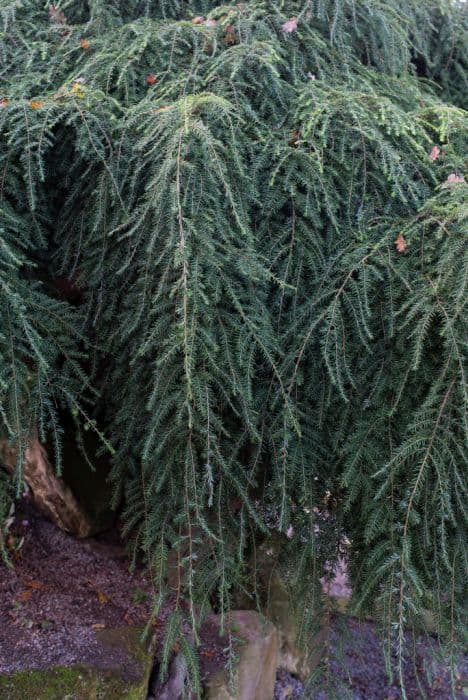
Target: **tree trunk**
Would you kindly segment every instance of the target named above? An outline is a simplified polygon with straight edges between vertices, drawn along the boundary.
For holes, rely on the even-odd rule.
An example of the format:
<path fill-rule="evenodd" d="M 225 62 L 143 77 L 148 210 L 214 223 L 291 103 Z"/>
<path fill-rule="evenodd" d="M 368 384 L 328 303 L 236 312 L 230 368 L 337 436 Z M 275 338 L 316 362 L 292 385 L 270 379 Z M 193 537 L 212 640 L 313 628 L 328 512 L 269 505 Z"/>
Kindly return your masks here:
<path fill-rule="evenodd" d="M 26 451 L 25 460 L 23 471 L 25 481 L 31 490 L 34 502 L 37 508 L 56 525 L 63 530 L 81 538 L 89 536 L 92 528 L 90 520 L 63 479 L 57 476 L 44 448 L 37 439 L 32 439 Z M 0 459 L 10 472 L 14 471 L 18 451 L 5 440 L 0 443 Z"/>

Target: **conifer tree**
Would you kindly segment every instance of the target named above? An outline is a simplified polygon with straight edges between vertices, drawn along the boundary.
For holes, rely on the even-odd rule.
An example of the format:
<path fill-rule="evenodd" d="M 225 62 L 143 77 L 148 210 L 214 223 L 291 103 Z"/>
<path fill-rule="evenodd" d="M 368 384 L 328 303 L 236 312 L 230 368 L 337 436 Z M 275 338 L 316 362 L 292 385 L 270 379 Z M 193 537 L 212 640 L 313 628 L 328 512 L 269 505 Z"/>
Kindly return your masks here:
<path fill-rule="evenodd" d="M 19 447 L 15 484 L 20 490 L 25 445 L 33 432 L 53 441 L 60 471 L 61 415 L 71 412 L 79 429 L 92 427 L 111 442 L 115 504 L 123 503 L 125 531 L 144 554 L 160 591 L 154 613 L 165 599 L 168 552 L 178 552 L 182 575 L 165 651 L 186 619 L 196 629 L 208 604 L 227 611 L 240 590 L 253 591 L 252 553 L 262 539 L 282 537 L 281 564 L 295 593 L 305 643 L 316 611 L 316 590 L 309 584 L 338 557 L 346 534 L 356 609 L 379 614 L 401 671 L 406 650 L 404 634 L 431 609 L 439 630 L 453 645 L 463 632 L 461 612 L 466 571 L 466 214 L 466 5 L 456 0 L 251 0 L 245 3 L 185 0 L 76 1 L 0 0 L 2 28 L 0 51 L 0 435 Z"/>

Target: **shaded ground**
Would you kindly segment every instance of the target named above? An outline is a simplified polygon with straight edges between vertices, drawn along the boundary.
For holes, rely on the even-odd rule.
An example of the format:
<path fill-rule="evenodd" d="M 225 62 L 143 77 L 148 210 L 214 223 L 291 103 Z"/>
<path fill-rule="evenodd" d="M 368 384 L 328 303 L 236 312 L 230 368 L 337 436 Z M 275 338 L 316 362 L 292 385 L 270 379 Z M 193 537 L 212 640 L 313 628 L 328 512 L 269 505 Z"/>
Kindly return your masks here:
<path fill-rule="evenodd" d="M 141 567 L 130 573 L 130 561 L 116 535 L 106 535 L 99 538 L 79 541 L 59 530 L 25 504 L 18 509 L 11 534 L 17 544 L 24 538 L 15 561 L 15 569 L 7 569 L 0 560 L 0 674 L 22 668 L 43 668 L 55 663 L 65 665 L 95 660 L 100 651 L 96 633 L 103 628 L 113 629 L 127 625 L 144 625 L 148 620 L 153 588 L 146 572 Z M 331 639 L 331 658 L 328 679 L 320 679 L 316 690 L 305 690 L 300 683 L 285 672 L 279 671 L 275 700 L 284 700 L 302 697 L 312 700 L 329 700 L 333 698 L 360 700 L 397 700 L 402 696 L 397 686 L 388 682 L 378 639 L 372 623 L 338 617 L 332 622 Z M 467 663 L 455 673 L 456 691 L 453 696 L 450 691 L 449 672 L 444 662 L 433 662 L 434 643 L 425 638 L 416 642 L 414 656 L 405 667 L 408 700 L 437 700 L 460 699 L 468 697 Z M 199 653 L 203 678 L 224 664 L 225 640 L 220 640 L 215 629 L 205 625 L 202 631 L 202 646 Z M 345 571 L 340 571 L 331 593 L 339 596 L 349 593 Z M 167 609 L 157 622 L 157 629 L 164 626 Z M 333 683 L 334 693 L 323 688 Z"/>
<path fill-rule="evenodd" d="M 108 538 L 83 540 L 79 541 L 61 531 L 26 506 L 18 514 L 11 535 L 18 541 L 24 536 L 24 541 L 15 558 L 13 570 L 0 563 L 0 673 L 26 667 L 43 668 L 55 663 L 66 665 L 81 661 L 90 661 L 100 652 L 95 633 L 99 629 L 144 624 L 148 619 L 151 585 L 142 569 L 130 574 L 128 560 L 118 542 Z"/>
<path fill-rule="evenodd" d="M 300 698 L 307 700 L 386 700 L 401 700 L 402 694 L 396 682 L 392 684 L 386 674 L 383 656 L 374 623 L 368 622 L 361 622 L 355 619 L 338 616 L 332 621 L 331 634 L 331 658 L 328 672 L 317 679 L 314 689 L 307 689 L 287 672 L 279 671 L 274 700 L 293 700 Z M 450 671 L 446 662 L 440 658 L 436 641 L 430 637 L 421 637 L 415 641 L 412 655 L 405 664 L 404 677 L 408 700 L 461 700 L 468 697 L 468 660 L 466 656 L 454 671 L 454 693 L 451 692 Z"/>
<path fill-rule="evenodd" d="M 152 584 L 145 570 L 138 566 L 134 572 L 130 572 L 130 560 L 115 533 L 84 540 L 77 540 L 58 529 L 25 503 L 18 508 L 11 532 L 12 544 L 23 543 L 14 557 L 14 568 L 8 569 L 0 558 L 0 674 L 26 668 L 37 669 L 46 668 L 54 664 L 67 665 L 99 661 L 101 667 L 119 662 L 117 646 L 114 658 L 100 658 L 101 650 L 97 636 L 101 629 L 113 629 L 128 626 L 144 626 L 149 619 L 153 590 Z M 202 629 L 203 646 L 200 652 L 201 669 L 203 677 L 223 665 L 225 640 L 219 640 L 217 629 L 206 623 Z M 155 622 L 155 632 L 161 632 L 170 609 L 169 604 Z"/>

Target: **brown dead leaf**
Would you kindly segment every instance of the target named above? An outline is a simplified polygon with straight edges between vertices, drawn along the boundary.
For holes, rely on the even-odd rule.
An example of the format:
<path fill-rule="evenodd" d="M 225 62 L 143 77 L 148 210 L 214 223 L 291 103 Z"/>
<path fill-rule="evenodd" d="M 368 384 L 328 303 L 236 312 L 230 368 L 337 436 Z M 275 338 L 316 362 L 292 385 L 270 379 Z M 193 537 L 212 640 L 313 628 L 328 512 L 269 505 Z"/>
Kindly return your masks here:
<path fill-rule="evenodd" d="M 150 73 L 146 76 L 145 80 L 147 85 L 150 86 L 154 85 L 157 81 L 157 77 L 154 73 Z"/>
<path fill-rule="evenodd" d="M 24 591 L 23 591 L 19 594 L 18 599 L 23 602 L 27 602 L 31 597 L 33 592 L 32 590 L 26 590 Z"/>
<path fill-rule="evenodd" d="M 105 604 L 108 603 L 109 599 L 107 595 L 102 591 L 101 590 L 97 590 L 97 594 L 99 601 L 101 604 Z"/>
<path fill-rule="evenodd" d="M 206 649 L 200 651 L 200 655 L 208 658 L 212 658 L 216 656 L 217 654 L 218 653 L 214 650 Z"/>
<path fill-rule="evenodd" d="M 45 584 L 37 580 L 33 580 L 26 582 L 25 586 L 26 585 L 29 588 L 36 590 L 41 590 L 45 588 Z"/>
<path fill-rule="evenodd" d="M 401 234 L 400 233 L 395 241 L 396 250 L 400 253 L 404 253 L 406 251 L 407 247 L 407 243 L 403 235 Z"/>
<path fill-rule="evenodd" d="M 53 4 L 49 6 L 49 14 L 50 20 L 59 24 L 66 24 L 66 18 L 65 13 L 61 10 L 60 10 Z"/>
<path fill-rule="evenodd" d="M 297 129 L 294 130 L 290 132 L 290 138 L 289 142 L 288 142 L 290 146 L 294 146 L 297 145 L 301 137 L 301 132 Z"/>
<path fill-rule="evenodd" d="M 170 110 L 170 106 L 164 106 L 153 110 L 153 111 L 154 114 L 158 114 L 166 112 L 169 110 Z"/>
<path fill-rule="evenodd" d="M 464 182 L 464 178 L 463 176 L 456 173 L 452 173 L 448 175 L 448 176 L 445 183 L 445 186 L 452 186 Z"/>
<path fill-rule="evenodd" d="M 292 33 L 296 31 L 298 26 L 298 21 L 296 16 L 293 16 L 287 21 L 282 25 L 282 29 L 283 33 Z"/>
<path fill-rule="evenodd" d="M 105 629 L 105 625 L 102 623 L 94 623 L 96 624 L 92 624 L 92 629 L 98 630 Z"/>
<path fill-rule="evenodd" d="M 224 34 L 224 40 L 227 45 L 234 45 L 236 42 L 236 34 L 234 26 L 230 24 L 226 26 Z"/>

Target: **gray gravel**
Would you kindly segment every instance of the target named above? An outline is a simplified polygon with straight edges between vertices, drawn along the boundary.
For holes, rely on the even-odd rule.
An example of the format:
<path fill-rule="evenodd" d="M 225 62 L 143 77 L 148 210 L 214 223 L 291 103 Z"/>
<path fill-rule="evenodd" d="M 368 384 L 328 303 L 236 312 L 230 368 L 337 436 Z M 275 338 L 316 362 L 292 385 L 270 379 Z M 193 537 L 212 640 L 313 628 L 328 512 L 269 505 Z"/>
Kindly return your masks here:
<path fill-rule="evenodd" d="M 389 680 L 385 670 L 384 661 L 379 640 L 374 625 L 369 622 L 360 622 L 352 618 L 337 618 L 333 624 L 331 632 L 331 657 L 328 674 L 321 676 L 307 689 L 295 678 L 282 669 L 278 672 L 274 700 L 295 700 L 301 698 L 307 700 L 400 700 L 403 696 L 398 684 Z M 468 696 L 468 654 L 461 659 L 454 671 L 453 684 L 453 693 L 448 661 L 437 656 L 438 647 L 434 639 L 422 636 L 415 641 L 412 658 L 407 660 L 404 671 L 405 686 L 408 700 L 465 700 Z"/>

